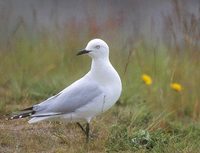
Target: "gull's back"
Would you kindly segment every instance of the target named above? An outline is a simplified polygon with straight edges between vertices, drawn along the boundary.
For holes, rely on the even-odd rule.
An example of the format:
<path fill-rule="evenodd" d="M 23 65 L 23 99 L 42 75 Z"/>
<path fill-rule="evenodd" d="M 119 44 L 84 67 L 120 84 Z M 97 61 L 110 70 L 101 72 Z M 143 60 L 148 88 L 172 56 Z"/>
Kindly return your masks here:
<path fill-rule="evenodd" d="M 33 109 L 36 113 L 31 117 L 35 117 L 30 120 L 30 123 L 36 122 L 45 119 L 59 117 L 65 117 L 66 120 L 71 120 L 69 121 L 84 119 L 85 121 L 89 117 L 87 112 L 87 115 L 81 114 L 83 116 L 79 116 L 78 112 L 77 111 L 85 106 L 90 104 L 91 103 L 96 103 L 93 101 L 99 97 L 102 97 L 103 93 L 101 86 L 98 85 L 95 81 L 90 79 L 86 76 L 85 76 L 57 94 L 57 95 L 53 96 L 41 103 L 32 107 L 34 107 Z M 96 114 L 89 114 L 91 116 Z M 70 117 L 68 119 L 67 115 L 68 116 Z"/>

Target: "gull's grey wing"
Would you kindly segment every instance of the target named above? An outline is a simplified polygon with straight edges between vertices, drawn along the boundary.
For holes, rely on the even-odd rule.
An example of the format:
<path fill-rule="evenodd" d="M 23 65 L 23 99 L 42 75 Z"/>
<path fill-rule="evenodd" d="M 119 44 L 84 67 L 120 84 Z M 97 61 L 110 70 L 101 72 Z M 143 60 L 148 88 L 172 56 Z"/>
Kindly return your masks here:
<path fill-rule="evenodd" d="M 58 113 L 63 114 L 73 112 L 77 109 L 91 102 L 95 98 L 102 95 L 103 93 L 99 86 L 95 83 L 97 82 L 86 80 L 80 80 L 78 81 L 77 81 L 56 95 L 51 97 L 45 101 L 37 105 L 34 105 L 34 109 L 36 113 L 33 115 L 36 116 L 42 114 L 51 114 L 53 113 L 60 114 Z"/>

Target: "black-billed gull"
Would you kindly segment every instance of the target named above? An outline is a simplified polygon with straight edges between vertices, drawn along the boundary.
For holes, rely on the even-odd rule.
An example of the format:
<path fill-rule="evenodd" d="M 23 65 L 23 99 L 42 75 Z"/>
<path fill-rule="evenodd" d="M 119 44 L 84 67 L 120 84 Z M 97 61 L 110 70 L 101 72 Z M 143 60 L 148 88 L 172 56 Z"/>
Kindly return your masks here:
<path fill-rule="evenodd" d="M 103 40 L 99 39 L 93 39 L 87 44 L 86 48 L 80 51 L 77 55 L 87 54 L 92 58 L 92 62 L 90 71 L 80 79 L 76 81 L 72 84 L 57 94 L 40 103 L 28 108 L 24 109 L 18 113 L 12 116 L 10 119 L 15 119 L 27 117 L 32 118 L 27 122 L 34 123 L 45 120 L 52 119 L 63 119 L 66 121 L 70 122 L 72 121 L 77 123 L 85 133 L 88 141 L 89 137 L 89 124 L 92 118 L 104 112 L 113 106 L 119 98 L 121 94 L 122 88 L 121 80 L 117 72 L 113 67 L 110 62 L 109 57 L 109 48 L 107 44 Z M 83 128 L 79 122 L 79 121 L 83 120 L 87 122 L 86 129 Z"/>

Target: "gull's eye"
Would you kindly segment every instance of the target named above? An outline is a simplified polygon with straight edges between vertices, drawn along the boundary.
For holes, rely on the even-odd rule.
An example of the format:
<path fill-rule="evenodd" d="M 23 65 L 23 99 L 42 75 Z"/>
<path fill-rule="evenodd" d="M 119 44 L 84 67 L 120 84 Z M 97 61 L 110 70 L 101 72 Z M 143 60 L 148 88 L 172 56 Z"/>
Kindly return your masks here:
<path fill-rule="evenodd" d="M 95 48 L 98 49 L 100 48 L 100 45 L 96 45 Z"/>

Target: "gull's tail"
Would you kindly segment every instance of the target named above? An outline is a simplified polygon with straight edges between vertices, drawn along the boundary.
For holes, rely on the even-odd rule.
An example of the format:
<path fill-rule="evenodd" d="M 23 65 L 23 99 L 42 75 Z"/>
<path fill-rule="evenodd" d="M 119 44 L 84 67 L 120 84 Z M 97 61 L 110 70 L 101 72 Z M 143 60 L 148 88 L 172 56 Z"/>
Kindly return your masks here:
<path fill-rule="evenodd" d="M 14 119 L 18 119 L 22 118 L 29 117 L 34 114 L 35 114 L 35 110 L 34 112 L 33 107 L 29 107 L 29 108 L 24 109 L 16 113 L 13 114 L 15 115 L 11 115 L 8 119 L 13 120 Z"/>
<path fill-rule="evenodd" d="M 29 117 L 32 118 L 27 122 L 31 123 L 35 123 L 38 122 L 51 118 L 58 117 L 58 116 L 62 114 L 60 113 L 44 113 L 36 114 L 36 111 L 35 111 L 33 106 L 28 108 L 18 111 L 20 112 L 13 113 L 12 115 L 8 115 L 10 116 L 6 118 L 9 120 L 18 119 Z"/>

